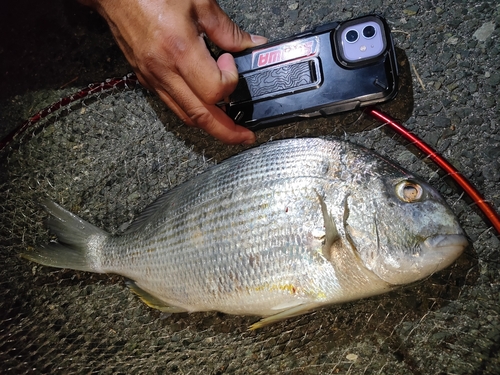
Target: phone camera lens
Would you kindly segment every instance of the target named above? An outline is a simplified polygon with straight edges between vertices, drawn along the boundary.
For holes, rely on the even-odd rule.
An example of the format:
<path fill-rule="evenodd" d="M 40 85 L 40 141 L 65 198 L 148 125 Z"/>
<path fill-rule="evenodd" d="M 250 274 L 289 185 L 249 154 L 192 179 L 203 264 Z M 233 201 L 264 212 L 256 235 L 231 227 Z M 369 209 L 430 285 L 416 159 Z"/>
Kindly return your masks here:
<path fill-rule="evenodd" d="M 363 30 L 363 36 L 368 39 L 369 39 L 373 38 L 376 32 L 375 28 L 372 26 L 366 26 Z"/>
<path fill-rule="evenodd" d="M 356 30 L 352 29 L 345 34 L 345 38 L 348 43 L 354 43 L 358 40 L 359 36 L 358 32 Z"/>

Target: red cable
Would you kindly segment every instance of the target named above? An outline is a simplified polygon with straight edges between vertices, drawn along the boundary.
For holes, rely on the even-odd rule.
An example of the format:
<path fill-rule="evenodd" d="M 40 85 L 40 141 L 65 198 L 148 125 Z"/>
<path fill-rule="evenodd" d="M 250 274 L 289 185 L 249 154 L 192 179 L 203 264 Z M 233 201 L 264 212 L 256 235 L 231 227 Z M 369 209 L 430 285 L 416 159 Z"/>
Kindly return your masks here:
<path fill-rule="evenodd" d="M 415 145 L 431 159 L 436 164 L 456 181 L 464 191 L 475 203 L 491 223 L 498 233 L 500 233 L 500 217 L 493 207 L 488 203 L 474 186 L 455 168 L 443 157 L 438 154 L 434 149 L 417 136 L 406 129 L 403 125 L 393 118 L 386 114 L 374 108 L 369 107 L 364 111 L 368 114 L 379 121 L 390 126 L 394 131 Z"/>

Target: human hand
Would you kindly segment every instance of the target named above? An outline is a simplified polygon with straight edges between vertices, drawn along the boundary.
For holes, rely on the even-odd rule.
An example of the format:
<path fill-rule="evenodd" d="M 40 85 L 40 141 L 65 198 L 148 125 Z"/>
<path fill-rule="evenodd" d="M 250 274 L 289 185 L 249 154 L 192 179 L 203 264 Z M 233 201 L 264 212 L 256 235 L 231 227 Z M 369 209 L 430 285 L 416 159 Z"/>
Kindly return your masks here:
<path fill-rule="evenodd" d="M 222 54 L 217 61 L 212 58 L 203 38 L 203 33 L 219 47 L 230 52 L 235 52 L 267 42 L 265 37 L 251 35 L 243 31 L 231 21 L 214 0 L 80 0 L 83 4 L 93 6 L 106 19 L 116 40 L 135 72 L 141 84 L 157 93 L 162 100 L 188 125 L 198 127 L 215 137 L 226 143 L 233 144 L 245 143 L 250 144 L 255 141 L 255 135 L 249 130 L 236 124 L 215 104 L 231 94 L 237 86 L 238 74 L 233 57 L 229 54 Z"/>

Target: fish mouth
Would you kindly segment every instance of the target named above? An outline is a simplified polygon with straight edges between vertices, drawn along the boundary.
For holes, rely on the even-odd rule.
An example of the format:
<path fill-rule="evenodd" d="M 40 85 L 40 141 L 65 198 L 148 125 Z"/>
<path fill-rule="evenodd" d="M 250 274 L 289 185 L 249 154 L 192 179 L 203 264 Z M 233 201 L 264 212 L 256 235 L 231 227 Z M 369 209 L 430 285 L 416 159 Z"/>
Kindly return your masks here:
<path fill-rule="evenodd" d="M 429 237 L 423 242 L 424 246 L 428 249 L 434 249 L 447 252 L 449 251 L 453 252 L 458 250 L 463 251 L 468 244 L 468 240 L 464 235 L 460 234 L 447 234 L 445 235 L 441 234 L 435 236 Z"/>
<path fill-rule="evenodd" d="M 402 285 L 411 283 L 425 278 L 451 265 L 463 252 L 469 243 L 464 234 L 440 234 L 426 238 L 419 246 L 419 251 L 411 255 L 407 255 L 400 258 L 393 264 L 386 264 L 378 270 L 378 274 L 381 279 L 393 285 Z"/>
<path fill-rule="evenodd" d="M 429 237 L 421 244 L 421 250 L 426 264 L 423 268 L 428 268 L 431 272 L 428 274 L 444 269 L 454 262 L 462 253 L 469 244 L 468 240 L 464 234 L 441 234 Z"/>

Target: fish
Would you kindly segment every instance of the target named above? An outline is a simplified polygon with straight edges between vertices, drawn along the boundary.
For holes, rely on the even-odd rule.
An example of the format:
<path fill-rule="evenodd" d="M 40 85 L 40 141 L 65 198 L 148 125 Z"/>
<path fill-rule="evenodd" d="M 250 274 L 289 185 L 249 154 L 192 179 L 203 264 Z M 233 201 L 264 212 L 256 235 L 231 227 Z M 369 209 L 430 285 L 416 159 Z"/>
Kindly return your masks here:
<path fill-rule="evenodd" d="M 20 256 L 46 266 L 123 275 L 130 290 L 149 306 L 167 313 L 217 311 L 228 314 L 260 316 L 260 320 L 248 327 L 254 329 L 325 306 L 375 296 L 423 279 L 451 265 L 467 247 L 468 240 L 455 215 L 436 189 L 400 166 L 368 149 L 343 140 L 318 138 L 296 138 L 269 142 L 231 157 L 161 195 L 138 216 L 124 233 L 113 235 L 87 222 L 48 199 L 41 203 L 49 215 L 47 221 L 50 230 L 58 239 L 23 252 Z"/>

